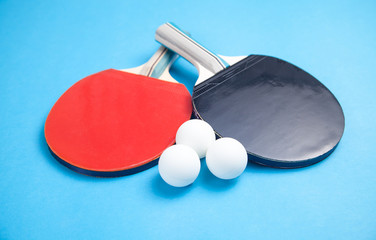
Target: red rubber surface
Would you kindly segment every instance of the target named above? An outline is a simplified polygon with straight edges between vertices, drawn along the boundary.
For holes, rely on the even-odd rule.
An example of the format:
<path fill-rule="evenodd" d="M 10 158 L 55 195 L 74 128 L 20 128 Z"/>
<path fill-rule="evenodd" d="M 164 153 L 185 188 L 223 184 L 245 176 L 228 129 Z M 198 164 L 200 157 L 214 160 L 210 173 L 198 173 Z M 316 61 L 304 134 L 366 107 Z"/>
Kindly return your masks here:
<path fill-rule="evenodd" d="M 192 108 L 190 94 L 183 84 L 173 83 L 121 71 L 109 69 L 87 77 L 79 81 L 66 91 L 55 104 L 48 115 L 45 125 L 45 136 L 50 149 L 62 160 L 76 167 L 93 171 L 122 171 L 142 166 L 159 157 L 164 150 L 175 142 L 175 135 L 177 130 L 182 123 L 190 119 Z"/>

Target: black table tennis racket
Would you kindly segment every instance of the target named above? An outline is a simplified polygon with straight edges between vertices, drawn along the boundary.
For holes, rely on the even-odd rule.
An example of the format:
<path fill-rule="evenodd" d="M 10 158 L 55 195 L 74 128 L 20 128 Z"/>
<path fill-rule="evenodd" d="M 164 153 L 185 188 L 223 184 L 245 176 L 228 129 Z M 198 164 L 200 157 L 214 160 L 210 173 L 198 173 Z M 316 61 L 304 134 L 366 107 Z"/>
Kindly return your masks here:
<path fill-rule="evenodd" d="M 309 166 L 326 158 L 337 146 L 344 132 L 344 116 L 341 106 L 335 97 L 324 85 L 311 75 L 293 64 L 271 56 L 255 55 L 236 57 L 227 57 L 214 54 L 197 43 L 171 23 L 166 23 L 159 27 L 156 33 L 156 40 L 168 48 L 174 51 L 192 63 L 199 70 L 199 77 L 193 91 L 192 99 L 195 115 L 209 123 L 219 137 L 231 137 L 237 139 L 244 145 L 248 152 L 250 161 L 267 166 L 281 168 L 295 168 Z"/>

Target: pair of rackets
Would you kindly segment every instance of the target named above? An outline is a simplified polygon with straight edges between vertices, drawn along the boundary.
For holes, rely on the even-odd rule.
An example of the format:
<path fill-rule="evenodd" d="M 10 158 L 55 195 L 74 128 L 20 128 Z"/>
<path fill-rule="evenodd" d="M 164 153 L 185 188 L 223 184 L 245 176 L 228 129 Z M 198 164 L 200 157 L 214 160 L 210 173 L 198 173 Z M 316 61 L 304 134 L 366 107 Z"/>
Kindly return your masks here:
<path fill-rule="evenodd" d="M 259 55 L 232 57 L 216 55 L 199 44 L 170 22 L 158 27 L 155 38 L 162 45 L 146 64 L 135 68 L 124 70 L 109 69 L 89 76 L 77 82 L 61 96 L 50 111 L 45 124 L 45 137 L 50 150 L 54 157 L 64 165 L 83 174 L 102 177 L 112 177 L 132 174 L 146 169 L 155 165 L 161 153 L 169 146 L 174 144 L 176 131 L 182 123 L 190 119 L 192 110 L 196 117 L 202 119 L 211 125 L 219 137 L 231 137 L 240 141 L 246 148 L 250 161 L 267 166 L 281 168 L 293 168 L 309 166 L 324 159 L 334 150 L 341 138 L 344 130 L 344 117 L 342 109 L 334 95 L 321 83 L 308 73 L 290 63 L 274 57 Z M 193 64 L 199 70 L 199 76 L 191 96 L 183 84 L 179 83 L 170 76 L 169 69 L 177 56 L 175 52 Z"/>

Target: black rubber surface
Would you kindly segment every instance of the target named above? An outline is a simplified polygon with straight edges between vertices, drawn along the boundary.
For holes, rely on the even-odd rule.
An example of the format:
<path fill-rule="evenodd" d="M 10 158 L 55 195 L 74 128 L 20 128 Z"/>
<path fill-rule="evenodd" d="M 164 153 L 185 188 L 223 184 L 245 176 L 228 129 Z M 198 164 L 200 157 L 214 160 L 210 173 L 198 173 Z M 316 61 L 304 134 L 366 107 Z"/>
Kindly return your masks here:
<path fill-rule="evenodd" d="M 194 88 L 193 97 L 193 103 L 196 116 L 208 122 L 214 129 L 219 136 L 236 138 L 246 147 L 251 161 L 268 166 L 282 168 L 294 168 L 307 166 L 323 160 L 333 151 L 342 137 L 344 129 L 344 115 L 341 107 L 334 95 L 319 81 L 303 70 L 285 61 L 273 57 L 257 55 L 251 55 L 234 65 L 222 71 Z"/>

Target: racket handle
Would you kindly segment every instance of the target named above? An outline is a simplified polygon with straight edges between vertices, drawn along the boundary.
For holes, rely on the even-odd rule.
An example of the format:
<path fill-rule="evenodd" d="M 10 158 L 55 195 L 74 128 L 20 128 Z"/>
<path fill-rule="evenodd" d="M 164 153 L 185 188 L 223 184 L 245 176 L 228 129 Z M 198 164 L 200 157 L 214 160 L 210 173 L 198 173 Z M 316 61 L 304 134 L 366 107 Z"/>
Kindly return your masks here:
<path fill-rule="evenodd" d="M 157 51 L 144 65 L 140 72 L 140 75 L 148 76 L 156 78 L 159 78 L 164 72 L 169 70 L 169 69 L 173 63 L 177 58 L 177 55 L 173 52 L 166 48 L 162 46 L 157 50 Z"/>
<path fill-rule="evenodd" d="M 226 62 L 199 44 L 174 25 L 170 23 L 165 23 L 158 28 L 155 35 L 155 39 L 163 45 L 182 56 L 194 65 L 198 70 L 201 78 L 207 78 L 224 69 L 229 65 Z"/>

